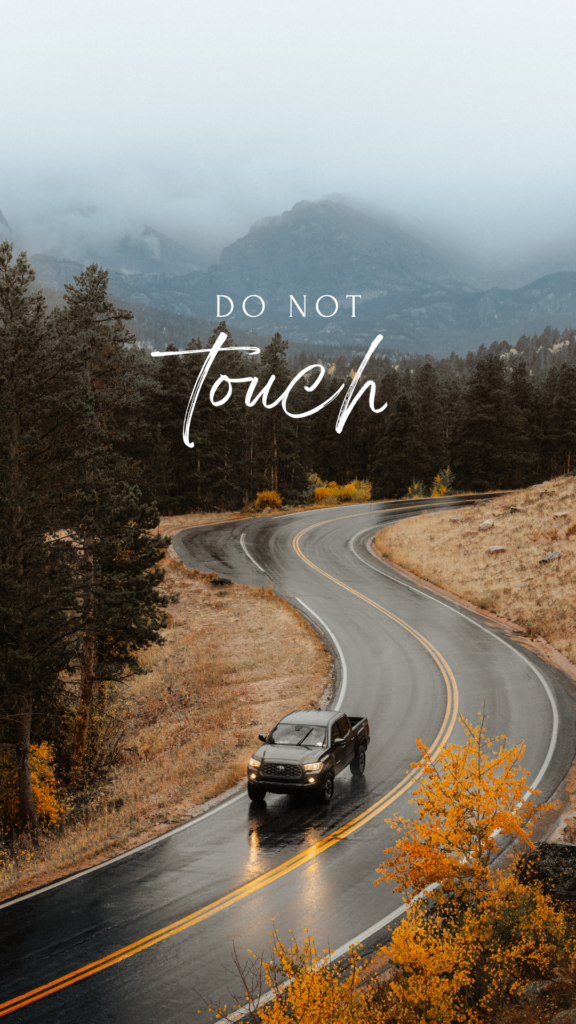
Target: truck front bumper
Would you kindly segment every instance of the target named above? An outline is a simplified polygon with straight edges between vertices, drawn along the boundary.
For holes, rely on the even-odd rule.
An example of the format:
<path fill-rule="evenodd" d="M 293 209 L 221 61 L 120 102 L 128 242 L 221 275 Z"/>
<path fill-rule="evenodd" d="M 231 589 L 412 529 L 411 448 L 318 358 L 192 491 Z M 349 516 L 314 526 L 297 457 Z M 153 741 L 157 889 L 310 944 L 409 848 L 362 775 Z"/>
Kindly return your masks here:
<path fill-rule="evenodd" d="M 256 786 L 268 792 L 281 794 L 286 793 L 297 792 L 301 793 L 307 791 L 312 792 L 318 789 L 319 785 L 324 777 L 325 772 L 318 772 L 297 780 L 289 780 L 283 781 L 261 778 L 260 775 L 252 770 L 248 772 L 248 781 L 252 786 Z M 313 778 L 315 782 L 308 782 L 309 778 Z M 257 774 L 257 779 L 251 777 L 255 774 Z"/>

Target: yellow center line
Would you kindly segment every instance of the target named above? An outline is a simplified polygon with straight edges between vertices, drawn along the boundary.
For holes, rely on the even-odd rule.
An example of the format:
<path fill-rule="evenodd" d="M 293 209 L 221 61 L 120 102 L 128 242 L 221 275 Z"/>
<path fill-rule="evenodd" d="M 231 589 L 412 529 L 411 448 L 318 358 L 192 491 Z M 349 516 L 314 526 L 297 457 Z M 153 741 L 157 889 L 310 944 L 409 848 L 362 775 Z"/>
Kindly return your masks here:
<path fill-rule="evenodd" d="M 199 910 L 99 959 L 45 984 L 0 1004 L 0 1018 L 93 975 L 202 921 L 242 900 L 303 865 L 346 838 L 382 812 L 392 803 L 409 790 L 422 773 L 420 769 L 415 768 L 407 774 L 406 778 L 364 811 L 334 831 L 279 865 Z M 448 740 L 456 719 L 458 707 L 458 688 L 452 672 L 442 655 L 428 640 L 412 627 L 376 602 L 350 587 L 313 563 L 301 550 L 300 540 L 309 531 L 334 520 L 330 519 L 309 526 L 300 531 L 293 541 L 293 549 L 309 567 L 376 609 L 413 635 L 424 647 L 438 666 L 445 682 L 447 693 L 446 711 L 442 725 L 430 749 L 434 757 Z M 364 512 L 337 518 L 349 518 L 373 513 Z"/>

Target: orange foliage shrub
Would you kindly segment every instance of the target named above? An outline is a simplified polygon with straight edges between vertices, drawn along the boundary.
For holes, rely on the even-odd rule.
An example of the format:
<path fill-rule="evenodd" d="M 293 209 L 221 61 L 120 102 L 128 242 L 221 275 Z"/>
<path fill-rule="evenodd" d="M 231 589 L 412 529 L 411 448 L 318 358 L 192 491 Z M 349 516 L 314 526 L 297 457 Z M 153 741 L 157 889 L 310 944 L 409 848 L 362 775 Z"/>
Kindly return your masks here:
<path fill-rule="evenodd" d="M 459 719 L 467 738 L 464 745 L 447 744 L 434 756 L 421 740 L 415 741 L 422 754 L 421 762 L 413 762 L 411 767 L 421 769 L 421 780 L 410 802 L 418 804 L 419 814 L 415 820 L 404 819 L 398 815 L 386 822 L 402 834 L 390 857 L 377 868 L 382 877 L 376 881 L 396 881 L 396 890 L 407 896 L 417 894 L 430 885 L 439 885 L 442 891 L 434 898 L 441 898 L 442 892 L 473 891 L 485 884 L 490 858 L 498 849 L 496 833 L 511 836 L 531 846 L 530 836 L 534 819 L 549 805 L 536 805 L 530 800 L 522 800 L 528 770 L 519 766 L 525 751 L 523 742 L 510 748 L 495 745 L 506 736 L 499 736 L 492 740 L 486 735 L 485 716 L 481 715 L 481 723 L 475 727 L 460 715 Z"/>
<path fill-rule="evenodd" d="M 440 497 L 450 493 L 452 485 L 454 481 L 454 475 L 448 465 L 445 469 L 440 471 L 434 478 L 431 492 L 431 497 Z"/>
<path fill-rule="evenodd" d="M 371 987 L 363 988 L 360 983 L 360 956 L 354 951 L 348 960 L 348 970 L 344 973 L 330 962 L 330 951 L 326 950 L 322 957 L 317 953 L 313 938 L 307 937 L 301 947 L 295 940 L 291 946 L 285 946 L 274 929 L 272 933 L 273 955 L 270 961 L 255 956 L 251 969 L 242 968 L 237 959 L 236 963 L 247 998 L 252 1020 L 257 1020 L 263 1024 L 374 1024 L 383 1021 L 371 999 Z M 271 1000 L 259 1006 L 259 994 L 265 986 L 272 994 Z M 218 1019 L 227 1019 L 225 1007 L 218 1010 Z"/>
<path fill-rule="evenodd" d="M 257 493 L 256 500 L 256 506 L 261 508 L 267 506 L 274 508 L 281 508 L 283 500 L 281 495 L 275 491 L 263 491 Z"/>
<path fill-rule="evenodd" d="M 565 534 L 566 538 L 570 538 L 576 534 L 576 522 L 568 527 Z"/>
<path fill-rule="evenodd" d="M 44 741 L 41 745 L 35 744 L 31 746 L 31 765 L 32 785 L 37 812 L 41 825 L 45 827 L 57 825 L 61 819 L 64 809 L 58 798 L 54 774 L 54 757 L 50 746 Z M 19 821 L 19 796 L 16 752 L 11 748 L 0 751 L 0 820 L 4 827 L 11 829 L 17 826 Z"/>
<path fill-rule="evenodd" d="M 435 757 L 421 741 L 417 741 L 423 760 L 412 764 L 423 772 L 412 801 L 420 811 L 414 822 L 396 816 L 389 824 L 402 833 L 390 857 L 377 869 L 386 881 L 395 881 L 397 890 L 414 897 L 405 916 L 385 951 L 402 973 L 390 982 L 385 1020 L 408 1022 L 432 1021 L 443 1024 L 459 1021 L 478 1022 L 493 1019 L 493 1014 L 512 996 L 521 994 L 530 980 L 572 965 L 576 951 L 572 929 L 566 917 L 536 885 L 524 885 L 515 877 L 495 876 L 489 869 L 490 856 L 497 851 L 496 835 L 511 835 L 532 847 L 530 836 L 534 819 L 547 805 L 536 806 L 523 798 L 528 771 L 519 766 L 525 751 L 522 743 L 509 749 L 496 745 L 506 737 L 487 737 L 484 714 L 476 727 L 460 716 L 467 740 L 463 745 L 447 744 Z M 434 890 L 432 906 L 426 898 L 425 889 Z"/>
<path fill-rule="evenodd" d="M 433 1021 L 437 1024 L 450 1024 L 457 1021 L 477 1022 L 494 1019 L 494 1013 L 513 996 L 520 996 L 531 979 L 550 976 L 557 970 L 569 967 L 574 958 L 574 939 L 568 919 L 538 887 L 522 885 L 516 879 L 499 876 L 490 879 L 484 892 L 464 906 L 457 900 L 449 907 L 443 903 L 441 916 L 430 911 L 422 899 L 413 905 L 395 931 L 386 952 L 402 973 L 390 983 L 386 1020 L 409 1022 Z"/>
<path fill-rule="evenodd" d="M 314 495 L 314 500 L 315 504 L 337 505 L 342 503 L 351 502 L 361 502 L 371 500 L 371 485 L 369 481 L 356 479 L 345 485 L 339 485 L 334 481 L 327 483 L 319 480 L 316 476 L 315 478 L 320 484 L 315 488 Z"/>

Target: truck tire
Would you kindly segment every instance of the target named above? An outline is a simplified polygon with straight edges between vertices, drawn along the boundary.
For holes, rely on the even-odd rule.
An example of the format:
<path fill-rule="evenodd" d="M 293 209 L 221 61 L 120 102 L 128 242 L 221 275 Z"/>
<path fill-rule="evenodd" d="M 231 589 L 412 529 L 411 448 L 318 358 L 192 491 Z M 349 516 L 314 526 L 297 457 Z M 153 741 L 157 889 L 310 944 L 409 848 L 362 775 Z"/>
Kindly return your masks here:
<path fill-rule="evenodd" d="M 319 803 L 326 805 L 331 802 L 334 792 L 334 776 L 329 772 L 322 781 L 317 791 L 317 798 Z"/>
<path fill-rule="evenodd" d="M 249 782 L 248 785 L 248 795 L 250 800 L 255 802 L 259 802 L 264 800 L 266 795 L 266 789 L 260 786 Z"/>
<path fill-rule="evenodd" d="M 366 759 L 366 748 L 364 744 L 361 744 L 354 758 L 350 764 L 351 773 L 355 776 L 361 776 L 365 773 Z"/>

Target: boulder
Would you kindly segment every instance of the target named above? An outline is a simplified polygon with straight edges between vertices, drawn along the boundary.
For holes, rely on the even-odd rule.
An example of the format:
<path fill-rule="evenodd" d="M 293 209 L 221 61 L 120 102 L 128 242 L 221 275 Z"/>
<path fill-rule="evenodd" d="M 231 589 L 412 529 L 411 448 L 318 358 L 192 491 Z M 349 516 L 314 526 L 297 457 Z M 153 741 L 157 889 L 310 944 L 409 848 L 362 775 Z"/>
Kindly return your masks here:
<path fill-rule="evenodd" d="M 562 552 L 558 551 L 554 551 L 539 559 L 539 563 L 546 563 L 551 561 L 562 557 Z"/>
<path fill-rule="evenodd" d="M 449 520 L 451 522 L 460 522 L 464 521 L 462 517 L 450 517 Z"/>
<path fill-rule="evenodd" d="M 576 1024 L 576 1005 L 567 1009 L 559 1011 L 550 1020 L 550 1024 Z"/>
<path fill-rule="evenodd" d="M 555 519 L 559 519 L 568 517 L 569 513 L 566 511 L 562 512 L 560 512 L 554 513 L 553 518 Z"/>
<path fill-rule="evenodd" d="M 552 986 L 553 982 L 550 980 L 545 980 L 533 980 L 528 983 L 520 995 L 518 1001 L 524 1005 L 532 1003 L 540 996 L 546 993 Z"/>
<path fill-rule="evenodd" d="M 481 530 L 487 530 L 493 527 L 494 525 L 494 520 L 492 519 L 488 519 L 479 525 L 478 529 Z"/>
<path fill-rule="evenodd" d="M 552 490 L 541 490 L 540 493 L 540 497 L 548 496 L 549 495 L 553 495 L 555 492 Z"/>
<path fill-rule="evenodd" d="M 516 506 L 510 506 L 509 510 L 509 514 L 522 513 L 526 512 L 526 509 L 522 507 Z"/>
<path fill-rule="evenodd" d="M 494 555 L 502 553 L 507 550 L 505 546 L 496 545 L 488 548 L 485 553 L 488 555 Z"/>
<path fill-rule="evenodd" d="M 479 499 L 474 502 L 475 507 L 490 504 L 490 499 Z"/>

